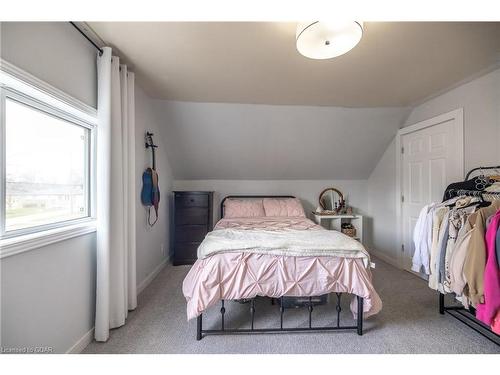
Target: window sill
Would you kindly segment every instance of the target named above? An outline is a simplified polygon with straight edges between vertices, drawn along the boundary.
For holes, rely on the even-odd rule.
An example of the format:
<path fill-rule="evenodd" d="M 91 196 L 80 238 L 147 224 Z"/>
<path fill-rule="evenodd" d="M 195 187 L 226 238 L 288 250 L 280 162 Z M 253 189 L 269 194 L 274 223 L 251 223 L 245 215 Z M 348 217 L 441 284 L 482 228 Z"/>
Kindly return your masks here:
<path fill-rule="evenodd" d="M 0 259 L 15 255 L 69 239 L 91 233 L 96 231 L 96 224 L 95 220 L 90 220 L 85 222 L 72 225 L 30 234 L 0 240 Z"/>

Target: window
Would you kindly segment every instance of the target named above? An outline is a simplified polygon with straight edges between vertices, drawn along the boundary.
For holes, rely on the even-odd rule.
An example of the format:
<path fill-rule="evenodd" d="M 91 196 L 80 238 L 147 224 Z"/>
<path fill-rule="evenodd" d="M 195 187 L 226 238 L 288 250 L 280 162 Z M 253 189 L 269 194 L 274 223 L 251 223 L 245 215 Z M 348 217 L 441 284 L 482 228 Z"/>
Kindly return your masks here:
<path fill-rule="evenodd" d="M 14 100 L 7 98 L 5 107 L 6 143 L 5 169 L 6 173 L 5 204 L 5 232 L 85 217 L 89 215 L 88 198 L 88 185 L 87 176 L 89 157 L 89 130 Z"/>
<path fill-rule="evenodd" d="M 0 235 L 4 239 L 35 232 L 40 232 L 88 220 L 93 217 L 92 202 L 92 173 L 94 161 L 93 142 L 94 135 L 93 126 L 85 116 L 78 117 L 78 110 L 68 111 L 68 103 L 59 102 L 50 94 L 45 102 L 43 93 L 36 97 L 32 88 L 23 92 L 22 81 L 15 89 L 1 81 L 1 97 L 2 164 Z"/>

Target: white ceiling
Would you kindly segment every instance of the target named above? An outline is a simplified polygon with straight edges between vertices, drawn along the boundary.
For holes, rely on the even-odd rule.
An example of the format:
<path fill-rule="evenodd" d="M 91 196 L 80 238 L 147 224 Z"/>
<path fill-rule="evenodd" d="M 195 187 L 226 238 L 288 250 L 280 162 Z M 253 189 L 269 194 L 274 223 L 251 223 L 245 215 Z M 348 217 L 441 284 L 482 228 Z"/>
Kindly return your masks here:
<path fill-rule="evenodd" d="M 158 22 L 154 23 L 93 22 L 89 25 L 107 44 L 112 46 L 134 67 L 140 85 L 150 97 L 181 101 L 341 106 L 354 107 L 406 106 L 421 100 L 498 62 L 500 55 L 500 23 L 452 23 L 446 22 L 366 23 L 363 39 L 353 50 L 342 56 L 329 60 L 310 60 L 300 55 L 295 48 L 295 23 Z"/>
<path fill-rule="evenodd" d="M 154 112 L 161 126 L 163 142 L 176 179 L 258 179 L 262 180 L 325 179 L 367 179 L 409 112 L 408 108 L 355 108 L 252 105 L 244 104 L 196 103 L 155 100 L 153 106 Z"/>

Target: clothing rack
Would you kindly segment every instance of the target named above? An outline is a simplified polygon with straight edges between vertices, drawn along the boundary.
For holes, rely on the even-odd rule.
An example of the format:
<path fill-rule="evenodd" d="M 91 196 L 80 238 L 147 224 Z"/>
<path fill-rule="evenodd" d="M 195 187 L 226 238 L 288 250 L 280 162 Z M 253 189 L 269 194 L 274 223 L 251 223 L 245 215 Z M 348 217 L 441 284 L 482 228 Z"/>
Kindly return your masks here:
<path fill-rule="evenodd" d="M 492 192 L 488 191 L 467 190 L 465 189 L 449 189 L 450 195 L 452 194 L 450 193 L 456 193 L 457 196 L 470 196 L 483 198 L 485 196 L 498 196 L 500 199 L 500 191 L 497 192 L 493 191 Z"/>
<path fill-rule="evenodd" d="M 477 319 L 475 315 L 475 309 L 471 306 L 468 308 L 458 304 L 450 305 L 445 305 L 445 294 L 439 292 L 439 313 L 443 315 L 447 313 L 463 323 L 489 340 L 500 346 L 500 336 L 491 330 L 489 326 Z M 453 191 L 459 195 L 482 197 L 485 195 L 496 196 L 500 197 L 500 192 L 493 192 L 459 189 L 458 189 Z M 465 180 L 468 180 L 472 173 L 478 170 L 493 170 L 500 169 L 500 166 L 491 166 L 489 167 L 478 167 L 471 170 L 467 173 Z M 453 295 L 455 293 L 448 293 Z"/>
<path fill-rule="evenodd" d="M 467 174 L 465 178 L 465 180 L 468 180 L 471 174 L 476 171 L 489 170 L 500 170 L 500 164 L 499 166 L 495 166 L 479 167 L 474 168 L 470 170 Z"/>
<path fill-rule="evenodd" d="M 445 294 L 439 292 L 439 313 L 443 315 L 447 313 L 456 319 L 460 321 L 475 331 L 494 343 L 500 346 L 500 336 L 491 330 L 490 327 L 485 324 L 479 320 L 475 316 L 475 309 L 471 306 L 467 309 L 460 305 L 445 305 Z"/>

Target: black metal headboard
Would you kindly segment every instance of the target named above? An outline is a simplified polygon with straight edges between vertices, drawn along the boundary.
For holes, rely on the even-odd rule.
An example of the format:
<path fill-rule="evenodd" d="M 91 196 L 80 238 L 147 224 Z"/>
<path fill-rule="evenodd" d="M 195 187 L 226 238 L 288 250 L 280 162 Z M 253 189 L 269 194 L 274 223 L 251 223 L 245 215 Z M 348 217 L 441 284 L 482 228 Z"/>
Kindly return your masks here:
<path fill-rule="evenodd" d="M 220 204 L 220 208 L 221 220 L 224 216 L 224 204 L 227 198 L 228 199 L 243 199 L 250 198 L 248 199 L 269 198 L 295 198 L 294 196 L 270 195 L 231 195 L 223 198 Z"/>

